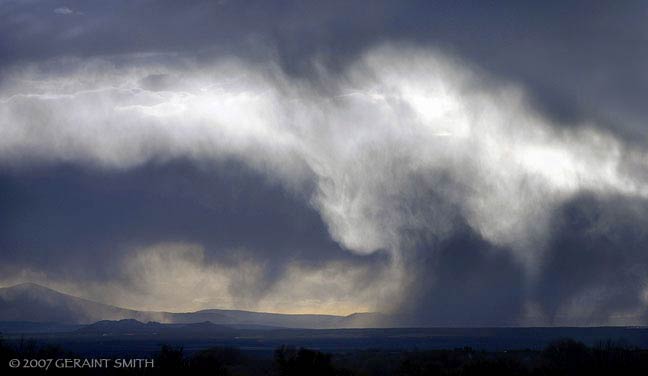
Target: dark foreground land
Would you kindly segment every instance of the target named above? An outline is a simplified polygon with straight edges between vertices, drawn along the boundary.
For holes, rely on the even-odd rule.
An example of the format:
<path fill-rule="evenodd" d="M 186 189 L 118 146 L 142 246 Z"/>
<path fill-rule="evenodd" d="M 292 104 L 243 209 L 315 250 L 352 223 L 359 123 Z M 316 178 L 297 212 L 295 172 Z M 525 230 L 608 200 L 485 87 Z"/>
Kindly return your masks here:
<path fill-rule="evenodd" d="M 93 324 L 69 328 L 57 326 L 50 328 L 24 323 L 0 323 L 0 329 L 6 344 L 18 344 L 28 338 L 38 342 L 57 346 L 82 356 L 116 357 L 120 356 L 147 357 L 157 352 L 164 343 L 176 348 L 182 347 L 186 355 L 209 348 L 219 347 L 236 348 L 247 354 L 271 357 L 275 349 L 284 346 L 315 349 L 323 352 L 336 354 L 359 350 L 379 349 L 398 352 L 407 351 L 442 350 L 469 347 L 479 351 L 498 352 L 523 349 L 540 350 L 558 339 L 569 338 L 591 346 L 610 341 L 648 350 L 648 327 L 588 327 L 490 328 L 403 328 L 359 329 L 293 329 L 269 327 L 244 327 L 217 325 L 207 322 L 187 324 L 162 324 L 153 322 L 145 323 L 133 320 L 101 321 Z"/>
<path fill-rule="evenodd" d="M 373 329 L 293 329 L 252 326 L 226 326 L 210 323 L 176 324 L 144 323 L 133 320 L 119 320 L 76 326 L 47 325 L 22 322 L 0 323 L 4 333 L 0 345 L 0 374 L 35 375 L 178 375 L 315 375 L 561 375 L 648 375 L 648 329 L 641 327 L 553 328 L 395 328 Z M 96 363 L 76 363 L 88 359 Z"/>
<path fill-rule="evenodd" d="M 114 367 L 119 358 L 110 358 L 111 366 L 66 368 L 56 367 L 57 360 L 76 359 L 81 357 L 58 346 L 42 344 L 31 340 L 10 344 L 0 343 L 1 374 L 44 375 L 265 375 L 287 376 L 318 375 L 530 375 L 648 375 L 648 351 L 620 343 L 608 342 L 591 346 L 572 340 L 566 339 L 551 343 L 542 350 L 480 351 L 469 348 L 446 350 L 397 351 L 391 350 L 359 350 L 336 353 L 330 353 L 309 349 L 282 346 L 274 350 L 271 356 L 224 347 L 214 347 L 188 354 L 182 348 L 163 345 L 147 359 L 153 366 L 133 366 L 119 369 Z M 49 369 L 45 370 L 40 366 L 10 368 L 11 359 L 19 359 L 22 363 L 52 359 Z"/>

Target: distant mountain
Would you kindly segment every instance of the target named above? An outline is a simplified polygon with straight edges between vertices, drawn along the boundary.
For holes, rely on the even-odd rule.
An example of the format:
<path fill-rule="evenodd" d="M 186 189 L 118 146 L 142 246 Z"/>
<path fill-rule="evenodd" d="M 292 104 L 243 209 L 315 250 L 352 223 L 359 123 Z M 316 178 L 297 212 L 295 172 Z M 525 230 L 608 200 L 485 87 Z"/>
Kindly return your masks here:
<path fill-rule="evenodd" d="M 88 300 L 59 292 L 37 284 L 29 283 L 24 283 L 17 285 L 0 289 L 0 321 L 23 321 L 74 324 L 86 324 L 106 319 L 111 320 L 117 320 L 127 318 L 150 321 L 152 316 L 147 312 L 142 312 L 120 308 Z"/>
<path fill-rule="evenodd" d="M 133 319 L 123 319 L 121 320 L 102 320 L 89 325 L 84 326 L 75 331 L 78 333 L 106 334 L 118 333 L 121 334 L 148 333 L 154 333 L 160 331 L 163 325 L 163 324 L 156 322 L 143 323 Z"/>
<path fill-rule="evenodd" d="M 211 309 L 188 313 L 168 313 L 166 317 L 169 322 L 180 323 L 188 323 L 200 321 L 207 321 L 220 324 L 245 324 L 264 325 L 278 327 L 307 328 L 330 328 L 343 327 L 347 324 L 345 316 L 306 314 L 282 314 L 255 312 L 235 310 L 228 310 Z"/>
<path fill-rule="evenodd" d="M 239 329 L 228 326 L 214 324 L 210 322 L 206 322 L 183 324 L 164 324 L 156 322 L 151 322 L 145 323 L 131 319 L 126 319 L 117 321 L 109 320 L 104 320 L 83 327 L 75 331 L 76 334 L 100 335 L 104 336 L 109 335 L 142 335 L 175 336 L 173 337 L 186 336 L 196 337 L 205 336 L 231 336 L 238 332 Z"/>
<path fill-rule="evenodd" d="M 242 327 L 276 327 L 321 329 L 325 328 L 380 327 L 389 323 L 388 316 L 374 313 L 358 313 L 347 316 L 300 314 L 281 314 L 231 310 L 212 309 L 186 313 L 155 312 L 130 310 L 96 302 L 66 294 L 34 283 L 26 283 L 0 289 L 0 322 L 22 322 L 72 324 L 89 324 L 105 320 L 117 321 L 126 319 L 137 320 L 141 323 L 151 321 L 156 322 L 185 324 L 209 322 L 214 325 L 222 325 Z"/>

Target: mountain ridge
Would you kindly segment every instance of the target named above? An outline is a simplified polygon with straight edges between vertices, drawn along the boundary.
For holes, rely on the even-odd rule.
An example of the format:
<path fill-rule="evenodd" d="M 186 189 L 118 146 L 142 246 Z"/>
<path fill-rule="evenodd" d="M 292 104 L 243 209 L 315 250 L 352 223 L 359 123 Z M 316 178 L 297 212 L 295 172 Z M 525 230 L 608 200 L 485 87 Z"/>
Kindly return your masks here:
<path fill-rule="evenodd" d="M 285 314 L 238 310 L 208 309 L 191 312 L 183 312 L 141 311 L 123 308 L 71 295 L 31 282 L 0 288 L 0 321 L 27 321 L 41 323 L 90 324 L 106 320 L 116 321 L 130 319 L 142 322 L 152 322 L 186 324 L 208 322 L 218 325 L 253 325 L 274 327 L 319 329 L 332 328 L 375 327 L 387 316 L 376 313 L 356 313 L 346 316 L 311 314 Z"/>

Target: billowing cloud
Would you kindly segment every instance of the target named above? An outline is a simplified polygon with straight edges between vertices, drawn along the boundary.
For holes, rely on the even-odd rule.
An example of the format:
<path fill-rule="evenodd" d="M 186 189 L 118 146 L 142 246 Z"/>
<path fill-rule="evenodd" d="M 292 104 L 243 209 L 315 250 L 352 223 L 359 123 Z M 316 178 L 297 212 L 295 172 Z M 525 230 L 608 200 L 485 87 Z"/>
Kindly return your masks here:
<path fill-rule="evenodd" d="M 280 310 L 273 302 L 293 302 L 284 311 L 328 310 L 334 306 L 394 310 L 419 323 L 471 325 L 588 323 L 597 324 L 641 322 L 648 278 L 642 273 L 646 218 L 635 210 L 645 206 L 648 190 L 648 156 L 640 124 L 646 111 L 632 104 L 633 93 L 645 92 L 636 69 L 616 62 L 582 47 L 585 37 L 597 36 L 597 45 L 616 51 L 618 43 L 606 39 L 620 22 L 640 34 L 643 29 L 625 11 L 593 24 L 576 18 L 545 27 L 551 7 L 518 10 L 526 17 L 514 17 L 499 7 L 480 9 L 493 17 L 483 17 L 441 4 L 435 23 L 406 7 L 389 6 L 395 20 L 386 20 L 371 9 L 364 24 L 353 29 L 344 16 L 337 28 L 329 27 L 338 17 L 331 9 L 316 20 L 306 20 L 291 10 L 281 14 L 278 29 L 251 10 L 241 23 L 209 22 L 223 29 L 200 28 L 177 33 L 180 22 L 139 26 L 138 5 L 124 7 L 126 13 L 99 11 L 74 25 L 47 21 L 37 31 L 25 28 L 25 20 L 37 14 L 9 17 L 19 30 L 2 39 L 6 45 L 19 35 L 25 45 L 40 47 L 39 34 L 52 33 L 60 48 L 13 48 L 12 59 L 33 61 L 28 64 L 4 64 L 0 88 L 0 163 L 4 169 L 28 171 L 35 166 L 80 166 L 101 175 L 123 174 L 143 188 L 147 184 L 132 175 L 155 166 L 171 166 L 179 160 L 213 173 L 232 161 L 257 175 L 249 184 L 268 191 L 271 184 L 300 203 L 299 216 L 313 209 L 333 243 L 300 241 L 286 245 L 280 236 L 259 235 L 265 225 L 286 232 L 290 225 L 272 223 L 276 194 L 254 206 L 267 214 L 248 228 L 242 219 L 225 247 L 208 230 L 209 222 L 192 228 L 177 224 L 192 218 L 213 219 L 199 208 L 177 209 L 178 221 L 152 220 L 149 230 L 138 232 L 109 223 L 110 234 L 124 234 L 121 243 L 97 246 L 152 268 L 141 281 L 119 274 L 124 283 L 164 296 L 159 270 L 175 269 L 174 282 L 206 280 L 202 293 L 230 306 Z M 207 14 L 227 19 L 237 6 L 227 3 L 214 9 L 199 2 L 181 12 L 171 6 L 160 6 L 160 19 L 196 20 Z M 184 194 L 213 204 L 208 184 L 188 184 Z M 223 265 L 263 277 L 238 282 L 248 288 L 228 289 L 235 277 Z M 116 18 L 136 39 L 105 33 Z M 174 295 L 159 300 L 190 309 L 201 305 Z M 478 33 L 456 28 L 452 15 L 467 17 Z M 288 296 L 274 292 L 288 285 L 304 287 Z M 245 256 L 237 262 L 222 255 L 241 252 Z M 144 205 L 157 213 L 158 201 Z M 134 295 L 118 302 L 132 305 Z M 560 38 L 545 30 L 561 30 Z M 225 228 L 221 218 L 212 227 Z M 360 11 L 351 6 L 346 15 Z"/>
<path fill-rule="evenodd" d="M 88 281 L 80 286 L 75 280 L 55 279 L 44 273 L 24 269 L 11 280 L 2 281 L 6 284 L 26 280 L 35 281 L 74 295 L 99 300 L 117 306 L 141 310 L 174 312 L 181 311 L 193 311 L 218 307 L 284 313 L 312 313 L 346 315 L 358 312 L 367 312 L 389 308 L 379 303 L 384 297 L 391 298 L 400 287 L 393 269 L 369 264 L 355 265 L 338 261 L 332 261 L 316 266 L 297 261 L 289 262 L 284 271 L 273 283 L 267 285 L 268 266 L 264 260 L 255 259 L 236 249 L 223 250 L 235 260 L 226 263 L 209 261 L 208 254 L 202 246 L 182 243 L 160 243 L 145 248 L 131 250 L 130 256 L 121 259 L 117 269 L 119 273 L 108 281 Z M 388 283 L 375 283 L 383 279 Z"/>
<path fill-rule="evenodd" d="M 457 61 L 433 52 L 388 47 L 369 52 L 340 76 L 326 77 L 326 89 L 286 77 L 275 67 L 257 67 L 229 60 L 208 66 L 165 67 L 133 64 L 123 69 L 106 61 L 72 62 L 68 72 L 52 76 L 32 68 L 15 74 L 4 86 L 1 111 L 3 124 L 0 151 L 4 163 L 32 160 L 87 163 L 107 168 L 129 168 L 153 160 L 168 160 L 181 157 L 199 160 L 238 159 L 284 183 L 288 189 L 297 189 L 307 181 L 314 181 L 317 188 L 311 199 L 330 228 L 331 235 L 350 251 L 368 253 L 381 249 L 395 251 L 407 245 L 409 232 L 442 238 L 453 232 L 453 221 L 462 219 L 492 244 L 513 248 L 522 261 L 532 260 L 548 237 L 548 220 L 553 210 L 581 191 L 642 197 L 648 194 L 646 183 L 626 167 L 624 160 L 635 161 L 635 168 L 644 169 L 646 156 L 639 150 L 629 150 L 617 139 L 585 123 L 572 129 L 555 128 L 527 105 L 521 92 L 515 88 L 486 85 L 483 79 Z"/>
<path fill-rule="evenodd" d="M 54 9 L 54 11 L 53 12 L 58 15 L 70 15 L 75 13 L 73 10 L 67 7 L 61 7 Z"/>

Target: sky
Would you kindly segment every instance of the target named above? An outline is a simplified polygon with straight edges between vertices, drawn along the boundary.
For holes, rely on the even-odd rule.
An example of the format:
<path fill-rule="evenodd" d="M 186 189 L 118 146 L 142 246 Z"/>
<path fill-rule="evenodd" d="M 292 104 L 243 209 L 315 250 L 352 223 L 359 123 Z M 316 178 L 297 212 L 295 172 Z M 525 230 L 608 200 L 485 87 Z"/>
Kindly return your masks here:
<path fill-rule="evenodd" d="M 648 323 L 648 112 L 648 89 L 648 6 L 645 2 L 551 1 L 329 1 L 0 1 L 0 286 L 30 281 L 90 299 L 134 309 L 181 312 L 210 308 L 239 309 L 289 313 L 325 313 L 384 312 L 401 325 L 468 326 L 562 325 L 644 325 Z"/>

